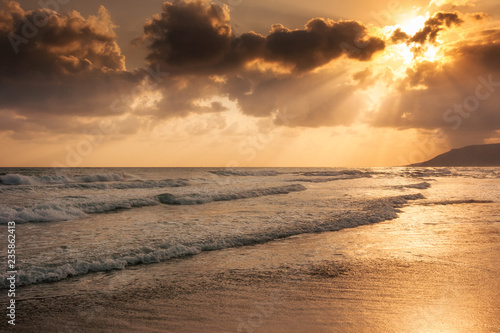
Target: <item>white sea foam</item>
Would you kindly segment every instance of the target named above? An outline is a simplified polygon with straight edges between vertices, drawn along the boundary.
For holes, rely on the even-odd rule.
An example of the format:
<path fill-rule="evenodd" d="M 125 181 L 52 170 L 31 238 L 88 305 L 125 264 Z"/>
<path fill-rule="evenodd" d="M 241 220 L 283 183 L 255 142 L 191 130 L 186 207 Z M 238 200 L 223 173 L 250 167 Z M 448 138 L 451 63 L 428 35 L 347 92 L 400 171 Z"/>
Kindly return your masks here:
<path fill-rule="evenodd" d="M 134 199 L 107 201 L 87 201 L 83 200 L 79 202 L 68 202 L 70 203 L 60 202 L 56 203 L 52 202 L 26 207 L 12 207 L 5 205 L 0 205 L 0 223 L 6 223 L 9 221 L 15 221 L 16 223 L 39 222 L 52 222 L 70 220 L 82 217 L 89 214 L 105 213 L 122 209 L 129 209 L 137 207 L 152 206 L 160 203 L 153 198 L 140 198 Z"/>
<path fill-rule="evenodd" d="M 410 169 L 404 172 L 405 176 L 414 178 L 431 177 L 455 176 L 457 176 L 460 174 L 451 171 L 450 169 L 446 168 L 418 168 L 414 169 Z"/>
<path fill-rule="evenodd" d="M 0 205 L 0 223 L 6 223 L 9 221 L 15 221 L 16 223 L 37 222 L 62 221 L 78 218 L 84 216 L 85 214 L 82 210 L 76 207 L 68 206 L 52 203 L 48 203 L 44 204 L 41 204 L 30 207 L 11 207 L 4 205 Z"/>
<path fill-rule="evenodd" d="M 45 184 L 64 183 L 72 181 L 68 177 L 64 176 L 52 175 L 46 175 L 37 177 L 33 176 L 28 176 L 17 174 L 9 174 L 0 176 L 0 183 L 7 185 L 38 185 Z"/>
<path fill-rule="evenodd" d="M 189 186 L 189 181 L 185 179 L 166 179 L 164 180 L 151 180 L 143 181 L 139 180 L 120 182 L 83 183 L 46 184 L 19 186 L 0 186 L 0 193 L 9 192 L 35 192 L 44 187 L 55 190 L 61 189 L 94 189 L 99 190 L 122 189 L 149 189 L 171 187 Z"/>
<path fill-rule="evenodd" d="M 260 231 L 247 234 L 233 234 L 222 237 L 214 237 L 200 241 L 158 245 L 154 247 L 144 247 L 127 250 L 122 256 L 111 258 L 96 258 L 63 263 L 56 266 L 34 266 L 17 270 L 18 286 L 47 282 L 59 281 L 68 277 L 87 274 L 93 272 L 123 269 L 133 265 L 153 263 L 197 254 L 204 251 L 211 251 L 234 247 L 257 244 L 301 234 L 332 231 L 380 222 L 396 218 L 399 211 L 398 208 L 405 204 L 410 200 L 416 200 L 425 198 L 420 194 L 407 195 L 380 199 L 367 202 L 365 209 L 345 212 L 333 218 L 319 221 L 291 225 L 284 228 L 280 226 L 271 226 Z M 7 274 L 2 274 L 0 278 L 0 287 L 7 287 Z"/>
<path fill-rule="evenodd" d="M 73 176 L 63 175 L 63 174 L 34 176 L 30 175 L 10 174 L 0 176 L 0 183 L 7 185 L 32 185 L 55 184 L 59 184 L 83 182 L 101 182 L 122 181 L 128 178 L 126 174 L 104 173 L 106 174 L 97 174 Z"/>
<path fill-rule="evenodd" d="M 76 196 L 70 196 L 62 199 L 75 199 L 70 201 L 52 202 L 25 207 L 11 206 L 0 204 L 0 223 L 6 223 L 9 221 L 16 221 L 16 223 L 39 222 L 51 222 L 69 220 L 75 219 L 90 214 L 106 213 L 118 210 L 158 205 L 160 203 L 166 204 L 185 205 L 204 204 L 216 201 L 226 201 L 280 194 L 287 194 L 296 191 L 302 191 L 307 189 L 303 185 L 297 184 L 279 187 L 261 188 L 257 189 L 210 194 L 202 193 L 193 193 L 180 196 L 176 196 L 167 193 L 153 197 L 137 198 L 118 200 L 111 200 L 93 201 L 89 198 Z"/>
<path fill-rule="evenodd" d="M 105 173 L 101 174 L 93 174 L 89 175 L 75 176 L 75 180 L 83 182 L 105 182 L 118 181 L 122 181 L 126 179 L 127 178 L 125 174 Z"/>

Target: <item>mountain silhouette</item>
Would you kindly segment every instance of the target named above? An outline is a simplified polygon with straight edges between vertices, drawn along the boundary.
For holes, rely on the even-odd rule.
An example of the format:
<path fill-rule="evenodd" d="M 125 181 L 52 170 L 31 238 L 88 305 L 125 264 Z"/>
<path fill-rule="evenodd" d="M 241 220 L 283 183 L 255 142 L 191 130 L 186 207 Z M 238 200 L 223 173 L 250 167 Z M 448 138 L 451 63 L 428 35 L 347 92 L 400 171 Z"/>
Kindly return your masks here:
<path fill-rule="evenodd" d="M 410 165 L 410 166 L 425 167 L 481 167 L 500 166 L 500 144 L 487 144 L 485 145 L 472 145 L 457 149 L 453 149 L 450 151 L 435 157 L 427 161 Z"/>

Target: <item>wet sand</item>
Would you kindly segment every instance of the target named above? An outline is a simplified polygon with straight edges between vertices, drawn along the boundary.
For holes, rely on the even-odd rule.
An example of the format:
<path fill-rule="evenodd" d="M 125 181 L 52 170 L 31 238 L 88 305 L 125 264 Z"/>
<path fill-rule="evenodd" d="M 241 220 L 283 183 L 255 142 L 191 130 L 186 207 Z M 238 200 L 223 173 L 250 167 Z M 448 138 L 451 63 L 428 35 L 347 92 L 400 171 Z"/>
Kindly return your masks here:
<path fill-rule="evenodd" d="M 72 279 L 25 290 L 30 299 L 19 302 L 16 331 L 25 332 L 285 332 L 500 332 L 500 222 L 479 222 L 481 214 L 496 210 L 495 204 L 469 206 L 463 205 L 406 207 L 398 219 L 382 223 L 322 234 L 304 235 L 260 245 L 203 253 L 194 257 L 152 265 L 139 266 L 134 269 Z M 101 284 L 103 292 L 90 297 L 84 291 L 86 284 Z M 37 293 L 45 295 L 43 299 L 35 299 Z"/>

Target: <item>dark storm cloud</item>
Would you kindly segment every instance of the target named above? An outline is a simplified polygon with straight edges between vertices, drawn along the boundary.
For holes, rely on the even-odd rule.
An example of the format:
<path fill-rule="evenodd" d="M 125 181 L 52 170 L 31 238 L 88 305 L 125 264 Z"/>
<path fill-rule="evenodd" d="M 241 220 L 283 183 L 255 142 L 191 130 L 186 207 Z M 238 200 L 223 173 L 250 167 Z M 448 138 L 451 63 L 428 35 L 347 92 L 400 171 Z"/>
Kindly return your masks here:
<path fill-rule="evenodd" d="M 393 33 L 390 38 L 391 42 L 396 44 L 400 42 L 405 42 L 411 37 L 400 29 L 402 28 L 397 28 Z"/>
<path fill-rule="evenodd" d="M 101 8 L 96 16 L 83 17 L 76 11 L 61 13 L 46 9 L 23 10 L 16 1 L 6 1 L 0 14 L 0 107 L 3 124 L 0 129 L 20 133 L 38 133 L 67 134 L 94 126 L 99 119 L 129 112 L 150 119 L 181 117 L 195 113 L 221 112 L 227 109 L 221 104 L 210 100 L 216 96 L 226 96 L 240 106 L 243 113 L 256 116 L 268 116 L 290 101 L 295 101 L 295 106 L 291 107 L 296 114 L 292 126 L 315 126 L 349 123 L 356 113 L 340 107 L 357 88 L 338 82 L 336 87 L 327 91 L 316 82 L 326 82 L 332 78 L 309 72 L 343 56 L 361 61 L 369 61 L 374 53 L 384 49 L 385 42 L 369 35 L 365 26 L 353 21 L 336 22 L 321 18 L 311 19 L 302 30 L 290 30 L 277 23 L 266 36 L 249 31 L 236 37 L 229 24 L 228 8 L 206 2 L 164 2 L 162 12 L 145 23 L 143 37 L 133 43 L 144 43 L 149 51 L 146 62 L 166 75 L 155 81 L 146 70 L 126 71 L 123 54 L 116 42 L 113 23 L 105 8 Z M 153 106 L 147 106 L 139 99 L 139 107 L 131 108 L 135 97 L 140 97 L 143 89 L 156 99 Z M 307 102 L 301 102 L 299 96 L 308 96 Z M 143 83 L 148 76 L 149 87 Z"/>
<path fill-rule="evenodd" d="M 351 58 L 363 61 L 370 60 L 373 54 L 384 49 L 385 43 L 380 38 L 368 36 L 366 27 L 356 21 L 344 21 L 336 22 L 320 18 L 310 20 L 302 30 L 290 30 L 279 24 L 274 24 L 267 37 L 250 31 L 237 37 L 232 32 L 227 11 L 217 5 L 204 2 L 189 2 L 177 1 L 173 3 L 167 2 L 163 4 L 163 12 L 153 18 L 145 25 L 143 39 L 150 51 L 147 60 L 153 64 L 159 63 L 175 74 L 194 73 L 214 73 L 219 74 L 241 69 L 249 62 L 257 60 L 273 63 L 298 72 L 308 71 L 326 64 L 344 54 Z"/>
<path fill-rule="evenodd" d="M 125 69 L 123 56 L 117 44 L 111 19 L 103 7 L 97 16 L 85 18 L 76 12 L 60 13 L 43 9 L 25 11 L 14 1 L 4 3 L 6 8 L 0 14 L 0 131 L 17 131 L 18 138 L 24 133 L 68 134 L 93 129 L 103 117 L 131 113 L 124 133 L 132 133 L 146 122 L 152 126 L 165 118 L 225 111 L 224 105 L 211 99 L 217 96 L 223 96 L 236 103 L 244 114 L 259 117 L 275 116 L 278 125 L 312 127 L 346 125 L 354 123 L 369 104 L 357 95 L 375 83 L 378 77 L 373 68 L 357 65 L 358 61 L 369 61 L 375 53 L 385 49 L 385 41 L 369 35 L 366 26 L 354 21 L 333 21 L 321 18 L 310 19 L 302 30 L 290 30 L 279 24 L 273 25 L 267 35 L 248 32 L 236 36 L 231 28 L 229 14 L 225 8 L 204 2 L 165 2 L 161 13 L 145 23 L 143 37 L 133 42 L 137 45 L 145 45 L 148 52 L 146 62 L 161 75 L 150 75 L 146 69 L 130 72 Z M 398 91 L 384 100 L 373 122 L 377 126 L 430 129 L 448 128 L 451 136 L 459 138 L 458 132 L 482 137 L 500 128 L 499 104 L 500 88 L 481 102 L 477 111 L 467 113 L 453 109 L 455 103 L 464 104 L 467 97 L 475 94 L 481 77 L 485 80 L 500 81 L 498 30 L 489 30 L 475 36 L 475 42 L 465 41 L 457 44 L 450 54 L 455 59 L 445 64 L 417 63 L 398 84 Z M 463 20 L 477 20 L 483 18 L 449 13 L 438 13 L 428 20 L 424 28 L 412 37 L 397 29 L 389 39 L 389 43 L 433 43 L 442 29 L 462 24 Z M 27 22 L 34 26 L 36 33 L 26 35 Z M 315 69 L 335 61 L 339 65 Z M 454 129 L 458 123 L 460 117 L 459 131 Z"/>
<path fill-rule="evenodd" d="M 420 63 L 408 70 L 406 78 L 401 83 L 400 89 L 392 96 L 388 96 L 380 106 L 374 122 L 376 126 L 392 127 L 404 129 L 415 128 L 430 130 L 440 128 L 444 130 L 453 146 L 458 146 L 468 144 L 472 142 L 479 143 L 485 139 L 494 135 L 495 131 L 500 130 L 500 113 L 498 108 L 500 101 L 500 43 L 480 43 L 482 44 L 463 43 L 452 50 L 455 57 L 451 62 L 443 64 L 426 62 Z"/>
<path fill-rule="evenodd" d="M 218 102 L 200 103 L 204 101 L 207 102 L 213 97 L 223 94 L 225 83 L 217 81 L 214 77 L 189 75 L 171 76 L 160 85 L 162 99 L 157 103 L 156 107 L 144 112 L 138 111 L 137 113 L 150 116 L 158 119 L 176 117 L 183 117 L 192 114 L 199 113 L 197 114 L 226 111 L 226 108 Z"/>
<path fill-rule="evenodd" d="M 124 58 L 116 42 L 110 17 L 104 7 L 100 8 L 98 15 L 84 18 L 77 12 L 59 13 L 46 9 L 24 11 L 16 1 L 3 2 L 3 8 L 0 12 L 0 109 L 14 111 L 20 124 L 28 124 L 21 119 L 37 119 L 36 124 L 20 125 L 20 129 L 25 128 L 47 129 L 49 131 L 59 132 L 66 128 L 74 128 L 71 123 L 78 123 L 74 116 L 104 116 L 112 113 L 109 107 L 112 96 L 118 96 L 133 87 L 139 79 L 138 75 L 127 72 L 124 65 Z M 54 124 L 59 123 L 47 115 L 61 115 L 61 119 L 67 123 L 56 128 Z"/>
<path fill-rule="evenodd" d="M 23 11 L 16 2 L 6 2 L 4 10 L 0 11 L 0 33 L 2 34 L 1 45 L 3 51 L 0 56 L 2 75 L 19 75 L 19 66 L 23 65 L 24 71 L 40 71 L 44 73 L 76 73 L 88 71 L 94 68 L 113 70 L 124 70 L 124 59 L 115 40 L 115 36 L 109 25 L 109 16 L 102 6 L 97 17 L 86 19 L 76 12 L 62 14 L 46 9 L 40 9 L 32 11 Z"/>
<path fill-rule="evenodd" d="M 367 28 L 360 23 L 352 21 L 334 21 L 321 18 L 311 19 L 301 30 L 290 30 L 279 24 L 274 24 L 266 36 L 251 31 L 237 36 L 232 31 L 227 10 L 217 5 L 199 1 L 193 2 L 164 2 L 162 12 L 146 22 L 143 37 L 133 42 L 137 45 L 145 45 L 149 51 L 147 60 L 151 66 L 159 65 L 172 76 L 160 86 L 165 97 L 159 104 L 159 110 L 152 115 L 156 117 L 184 116 L 191 113 L 217 112 L 222 109 L 216 105 L 200 106 L 198 101 L 215 96 L 225 96 L 236 103 L 244 114 L 267 118 L 286 106 L 287 113 L 295 116 L 285 122 L 277 120 L 280 125 L 313 127 L 351 124 L 357 114 L 356 107 L 357 103 L 347 101 L 360 87 L 342 81 L 340 77 L 349 78 L 344 67 L 333 73 L 310 73 L 315 69 L 327 64 L 343 56 L 360 61 L 369 61 L 375 53 L 385 48 L 385 42 L 368 34 Z"/>

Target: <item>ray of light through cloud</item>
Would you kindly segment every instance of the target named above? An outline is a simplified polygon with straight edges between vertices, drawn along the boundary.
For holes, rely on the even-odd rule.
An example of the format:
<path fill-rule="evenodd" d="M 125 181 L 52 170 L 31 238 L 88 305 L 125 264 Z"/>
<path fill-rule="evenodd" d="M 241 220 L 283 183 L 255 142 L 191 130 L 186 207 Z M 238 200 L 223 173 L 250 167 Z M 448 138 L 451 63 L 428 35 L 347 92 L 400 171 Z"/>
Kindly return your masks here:
<path fill-rule="evenodd" d="M 43 8 L 34 3 L 4 2 L 0 12 L 1 56 L 0 89 L 0 135 L 7 144 L 0 147 L 0 153 L 12 156 L 4 165 L 47 165 L 62 160 L 85 139 L 93 145 L 93 155 L 81 159 L 82 167 L 99 164 L 97 156 L 110 156 L 103 164 L 116 164 L 110 160 L 132 165 L 137 163 L 136 157 L 129 160 L 110 147 L 129 147 L 130 152 L 153 146 L 158 152 L 169 151 L 168 157 L 145 159 L 152 165 L 184 164 L 202 166 L 201 162 L 181 152 L 187 144 L 197 154 L 210 156 L 206 165 L 222 166 L 240 156 L 242 149 L 235 137 L 254 138 L 264 133 L 272 133 L 274 144 L 266 145 L 264 155 L 275 155 L 271 162 L 242 160 L 241 165 L 293 165 L 305 151 L 298 149 L 278 159 L 280 145 L 292 144 L 292 136 L 319 145 L 324 139 L 335 154 L 328 158 L 310 158 L 310 165 L 399 165 L 404 148 L 388 149 L 383 158 L 367 156 L 362 148 L 372 140 L 369 134 L 381 131 L 385 134 L 377 137 L 387 146 L 405 136 L 406 150 L 411 151 L 421 138 L 437 131 L 445 133 L 446 139 L 436 143 L 438 151 L 466 144 L 495 142 L 500 126 L 498 83 L 500 79 L 500 68 L 498 64 L 500 27 L 497 11 L 483 12 L 492 6 L 488 1 L 434 0 L 430 2 L 370 4 L 370 14 L 338 6 L 338 17 L 306 16 L 299 3 L 290 2 L 289 19 L 276 20 L 263 30 L 256 15 L 242 19 L 243 13 L 254 13 L 249 1 L 236 4 L 205 1 L 175 1 L 142 8 L 146 12 L 140 25 L 127 26 L 124 19 L 134 14 L 132 9 L 74 2 Z M 321 134 L 349 127 L 360 129 L 366 135 L 342 134 L 350 139 L 341 143 L 358 158 L 338 158 L 339 136 L 326 138 Z M 34 146 L 45 153 L 28 158 L 16 152 Z M 276 12 L 275 5 L 257 2 L 262 14 Z M 311 13 L 322 6 L 331 14 L 334 10 L 319 0 L 313 2 Z M 481 89 L 488 98 L 473 97 Z"/>

